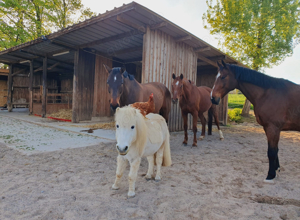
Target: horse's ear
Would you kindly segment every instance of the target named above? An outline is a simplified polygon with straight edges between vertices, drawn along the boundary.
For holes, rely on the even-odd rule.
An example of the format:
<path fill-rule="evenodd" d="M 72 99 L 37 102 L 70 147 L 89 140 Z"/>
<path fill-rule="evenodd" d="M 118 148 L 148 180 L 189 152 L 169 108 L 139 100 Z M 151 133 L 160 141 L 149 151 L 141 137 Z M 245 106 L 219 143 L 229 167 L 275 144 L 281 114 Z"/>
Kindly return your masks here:
<path fill-rule="evenodd" d="M 106 70 L 109 75 L 112 69 L 105 64 L 103 64 L 103 65 Z"/>
<path fill-rule="evenodd" d="M 223 67 L 222 64 L 219 63 L 219 61 L 217 61 L 217 64 L 219 68 Z"/>
<path fill-rule="evenodd" d="M 224 67 L 225 68 L 226 68 L 226 64 L 223 60 L 221 61 Z"/>
<path fill-rule="evenodd" d="M 180 77 L 181 81 L 183 78 L 183 74 L 181 74 Z"/>
<path fill-rule="evenodd" d="M 121 66 L 121 71 L 123 74 L 126 70 L 126 67 L 125 64 L 122 68 Z"/>
<path fill-rule="evenodd" d="M 174 79 L 176 78 L 176 77 L 174 73 L 172 75 L 173 80 Z"/>
<path fill-rule="evenodd" d="M 120 108 L 118 107 L 117 106 L 116 112 L 118 112 Z"/>

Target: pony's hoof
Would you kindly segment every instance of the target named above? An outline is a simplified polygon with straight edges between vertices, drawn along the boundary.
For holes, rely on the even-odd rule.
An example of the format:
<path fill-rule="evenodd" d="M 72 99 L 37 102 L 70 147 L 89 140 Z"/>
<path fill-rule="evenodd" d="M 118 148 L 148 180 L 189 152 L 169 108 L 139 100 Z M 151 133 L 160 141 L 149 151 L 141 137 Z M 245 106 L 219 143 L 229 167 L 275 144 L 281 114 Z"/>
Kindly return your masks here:
<path fill-rule="evenodd" d="M 186 147 L 187 143 L 186 141 L 185 141 L 183 141 L 183 145 L 185 145 Z"/>
<path fill-rule="evenodd" d="M 195 143 L 193 143 L 192 147 L 197 147 L 197 144 Z"/>
<path fill-rule="evenodd" d="M 200 136 L 199 139 L 199 140 L 203 140 L 204 138 L 204 136 Z"/>
<path fill-rule="evenodd" d="M 135 192 L 131 191 L 129 191 L 128 194 L 128 198 L 132 198 L 135 197 Z"/>
<path fill-rule="evenodd" d="M 118 190 L 120 188 L 118 187 L 114 184 L 112 186 L 113 191 L 114 190 Z"/>
<path fill-rule="evenodd" d="M 161 177 L 157 176 L 155 178 L 156 183 L 157 182 L 161 181 Z"/>
<path fill-rule="evenodd" d="M 265 178 L 264 183 L 273 184 L 276 182 L 274 181 L 277 176 L 276 174 L 275 177 L 272 179 L 266 179 Z"/>
<path fill-rule="evenodd" d="M 224 137 L 220 137 L 220 140 L 223 141 L 224 139 Z"/>
<path fill-rule="evenodd" d="M 151 180 L 153 178 L 151 177 L 153 176 L 149 175 L 150 176 L 146 175 L 145 178 L 147 181 Z"/>

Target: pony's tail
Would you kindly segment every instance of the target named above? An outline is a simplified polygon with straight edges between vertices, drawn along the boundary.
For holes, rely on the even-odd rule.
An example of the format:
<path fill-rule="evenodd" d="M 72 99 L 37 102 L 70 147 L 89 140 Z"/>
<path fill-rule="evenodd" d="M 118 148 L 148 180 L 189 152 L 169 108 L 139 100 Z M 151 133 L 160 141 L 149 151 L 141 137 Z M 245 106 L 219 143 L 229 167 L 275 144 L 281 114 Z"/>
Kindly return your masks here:
<path fill-rule="evenodd" d="M 166 139 L 163 144 L 164 145 L 163 148 L 164 146 L 163 157 L 163 161 L 162 166 L 171 166 L 172 162 L 171 158 L 170 145 L 170 136 L 169 132 L 167 132 L 167 136 Z"/>
<path fill-rule="evenodd" d="M 208 111 L 208 135 L 211 135 L 212 133 L 212 126 L 213 118 L 213 114 L 214 110 L 212 105 L 211 107 Z"/>

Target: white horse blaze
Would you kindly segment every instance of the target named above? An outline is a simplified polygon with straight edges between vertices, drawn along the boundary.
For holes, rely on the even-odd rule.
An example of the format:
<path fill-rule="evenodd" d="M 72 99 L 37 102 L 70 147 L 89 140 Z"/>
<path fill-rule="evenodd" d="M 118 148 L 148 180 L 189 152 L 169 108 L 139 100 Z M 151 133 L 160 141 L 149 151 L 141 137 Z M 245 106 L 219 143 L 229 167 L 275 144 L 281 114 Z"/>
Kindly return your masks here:
<path fill-rule="evenodd" d="M 220 76 L 221 75 L 219 71 L 216 77 L 216 81 Z M 211 91 L 211 97 L 212 99 L 212 94 L 215 87 L 215 85 L 214 85 Z"/>

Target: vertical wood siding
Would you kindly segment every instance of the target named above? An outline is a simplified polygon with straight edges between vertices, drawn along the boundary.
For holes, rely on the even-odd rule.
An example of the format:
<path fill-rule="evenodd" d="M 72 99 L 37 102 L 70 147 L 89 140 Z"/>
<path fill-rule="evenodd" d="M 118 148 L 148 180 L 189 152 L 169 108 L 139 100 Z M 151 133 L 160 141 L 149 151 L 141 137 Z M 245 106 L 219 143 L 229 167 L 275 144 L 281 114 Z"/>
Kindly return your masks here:
<path fill-rule="evenodd" d="M 109 101 L 109 96 L 107 83 L 108 74 L 105 69 L 103 65 L 104 64 L 105 64 L 110 67 L 112 67 L 112 61 L 109 59 L 100 56 L 96 56 L 95 65 L 95 70 L 94 91 L 94 95 L 93 112 L 92 117 L 97 117 L 110 116 L 111 114 L 110 106 Z"/>
<path fill-rule="evenodd" d="M 169 35 L 159 30 L 151 30 L 147 26 L 147 31 L 144 35 L 143 42 L 144 40 L 143 53 L 142 79 L 142 83 L 155 82 L 160 82 L 166 85 L 171 93 L 172 77 L 173 72 L 177 77 L 182 73 L 186 78 L 191 80 L 196 83 L 197 71 L 197 54 L 194 52 L 192 47 L 188 45 L 183 42 L 177 42 Z M 171 111 L 169 119 L 169 127 L 170 131 L 176 131 L 183 130 L 183 122 L 179 105 L 175 105 L 172 103 Z M 192 118 L 189 114 L 189 130 L 192 125 Z"/>

